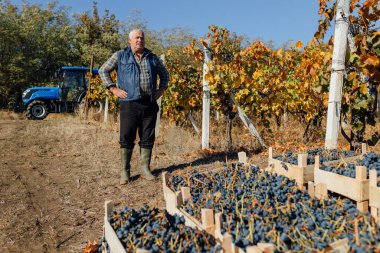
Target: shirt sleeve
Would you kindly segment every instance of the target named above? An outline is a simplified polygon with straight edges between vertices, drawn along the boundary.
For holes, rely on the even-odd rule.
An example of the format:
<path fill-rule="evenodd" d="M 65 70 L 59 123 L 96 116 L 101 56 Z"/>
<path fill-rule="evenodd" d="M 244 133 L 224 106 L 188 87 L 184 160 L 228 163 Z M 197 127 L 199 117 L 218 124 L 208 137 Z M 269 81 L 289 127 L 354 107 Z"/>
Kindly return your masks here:
<path fill-rule="evenodd" d="M 161 60 L 157 57 L 157 73 L 159 76 L 160 79 L 159 86 L 157 87 L 166 89 L 168 86 L 169 78 L 169 74 L 167 70 Z"/>
<path fill-rule="evenodd" d="M 116 52 L 103 64 L 99 70 L 99 75 L 102 81 L 104 86 L 108 89 L 113 86 L 117 86 L 116 85 L 112 80 L 110 76 L 110 74 L 113 70 L 117 69 L 117 63 L 118 59 L 117 52 Z"/>

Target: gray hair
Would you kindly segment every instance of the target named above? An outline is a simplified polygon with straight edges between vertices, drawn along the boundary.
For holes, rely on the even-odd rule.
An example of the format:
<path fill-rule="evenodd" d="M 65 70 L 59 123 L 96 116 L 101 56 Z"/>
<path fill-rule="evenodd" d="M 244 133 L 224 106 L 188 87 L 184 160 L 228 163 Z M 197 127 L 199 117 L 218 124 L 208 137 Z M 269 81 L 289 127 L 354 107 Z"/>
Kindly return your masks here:
<path fill-rule="evenodd" d="M 132 29 L 129 33 L 129 38 L 130 40 L 132 36 L 135 32 L 139 32 L 142 33 L 143 37 L 144 35 L 145 37 L 144 32 L 143 30 L 139 28 L 134 28 L 136 29 Z"/>

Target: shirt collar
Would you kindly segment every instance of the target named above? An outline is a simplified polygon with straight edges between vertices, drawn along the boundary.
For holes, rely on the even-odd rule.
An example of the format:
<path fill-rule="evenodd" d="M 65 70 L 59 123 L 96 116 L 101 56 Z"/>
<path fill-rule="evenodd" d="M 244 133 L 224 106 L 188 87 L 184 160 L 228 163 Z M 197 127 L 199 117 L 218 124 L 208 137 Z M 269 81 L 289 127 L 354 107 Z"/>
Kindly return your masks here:
<path fill-rule="evenodd" d="M 147 49 L 144 48 L 144 50 L 142 54 L 141 59 L 145 57 L 146 56 L 148 52 Z M 137 57 L 136 53 L 131 50 L 134 56 Z"/>

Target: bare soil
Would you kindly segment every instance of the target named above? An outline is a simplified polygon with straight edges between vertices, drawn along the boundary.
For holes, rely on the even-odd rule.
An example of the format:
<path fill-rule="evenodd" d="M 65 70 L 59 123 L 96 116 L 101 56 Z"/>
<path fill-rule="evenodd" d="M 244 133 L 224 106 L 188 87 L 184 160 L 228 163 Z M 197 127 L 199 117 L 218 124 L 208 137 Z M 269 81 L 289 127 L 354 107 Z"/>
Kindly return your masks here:
<path fill-rule="evenodd" d="M 132 182 L 125 186 L 119 186 L 119 160 L 118 127 L 117 123 L 106 124 L 93 121 L 83 121 L 71 115 L 51 115 L 43 121 L 30 121 L 19 115 L 7 112 L 0 112 L 0 252 L 81 252 L 88 241 L 99 240 L 102 235 L 105 200 L 114 200 L 116 210 L 126 206 L 137 208 L 147 204 L 153 207 L 164 208 L 160 174 L 165 171 L 181 174 L 196 169 L 211 169 L 222 166 L 222 162 L 237 162 L 237 151 L 244 150 L 248 152 L 250 162 L 263 166 L 266 161 L 266 152 L 255 154 L 255 139 L 245 132 L 237 131 L 234 138 L 236 149 L 229 153 L 224 152 L 225 135 L 218 127 L 213 130 L 212 149 L 204 151 L 200 150 L 201 136 L 195 134 L 192 129 L 184 130 L 164 121 L 154 149 L 152 167 L 158 179 L 152 182 L 145 181 L 139 177 L 139 153 L 136 145 L 132 162 Z"/>
<path fill-rule="evenodd" d="M 177 174 L 186 174 L 195 169 L 204 170 L 219 169 L 223 163 L 237 162 L 237 151 L 246 151 L 250 162 L 264 168 L 267 162 L 267 151 L 257 151 L 257 141 L 242 127 L 235 122 L 233 130 L 233 151 L 226 152 L 227 137 L 223 121 L 212 123 L 210 138 L 210 149 L 201 150 L 201 137 L 191 128 L 184 129 L 162 120 L 162 126 L 153 151 L 152 168 L 157 178 L 154 182 L 142 180 L 139 176 L 139 151 L 136 145 L 132 161 L 132 182 L 125 186 L 119 186 L 119 166 L 118 123 L 98 123 L 102 119 L 97 116 L 85 121 L 73 115 L 50 115 L 44 121 L 28 121 L 23 115 L 0 111 L 0 252 L 39 252 L 81 252 L 88 241 L 101 240 L 104 212 L 104 201 L 113 200 L 116 210 L 126 206 L 137 208 L 147 204 L 152 207 L 165 208 L 160 175 L 165 171 Z M 316 146 L 323 146 L 323 138 L 317 138 L 306 144 L 301 143 L 304 126 L 301 122 L 292 121 L 280 128 L 272 127 L 272 133 L 263 137 L 270 146 L 278 153 L 287 150 L 297 152 Z M 378 128 L 368 128 L 366 135 L 368 140 L 373 139 L 374 146 L 370 150 L 380 151 Z M 340 138 L 341 148 L 348 149 L 348 143 Z"/>

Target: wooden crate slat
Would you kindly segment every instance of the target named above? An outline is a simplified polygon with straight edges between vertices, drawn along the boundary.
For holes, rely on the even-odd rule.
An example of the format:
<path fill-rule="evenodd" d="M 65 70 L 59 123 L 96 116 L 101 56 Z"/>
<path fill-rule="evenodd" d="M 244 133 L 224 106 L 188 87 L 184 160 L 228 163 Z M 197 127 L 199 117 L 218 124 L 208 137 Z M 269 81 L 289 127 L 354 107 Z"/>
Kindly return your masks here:
<path fill-rule="evenodd" d="M 337 253 L 345 253 L 349 252 L 350 247 L 349 246 L 348 241 L 349 243 L 348 238 L 343 238 L 345 239 L 342 239 L 330 244 L 329 247 L 330 249 L 326 252 Z"/>
<path fill-rule="evenodd" d="M 296 181 L 298 186 L 302 190 L 304 189 L 304 185 L 309 181 L 314 181 L 314 167 L 317 163 L 313 164 L 307 165 L 307 154 L 298 154 L 298 164 L 296 165 L 281 161 L 277 159 L 273 158 L 273 149 L 271 146 L 268 151 L 268 166 L 267 171 L 273 173 L 273 172 L 283 176 L 287 177 Z M 352 162 L 363 158 L 363 154 L 367 152 L 366 146 L 364 143 L 362 146 L 362 154 L 356 156 L 343 158 L 345 162 Z M 324 166 L 333 165 L 339 163 L 342 159 L 336 159 L 338 160 L 328 161 L 323 163 Z M 287 169 L 284 169 L 286 165 Z"/>
<path fill-rule="evenodd" d="M 247 156 L 245 152 L 238 152 L 238 157 L 239 163 L 245 164 L 249 161 L 248 160 Z"/>
<path fill-rule="evenodd" d="M 273 172 L 286 177 L 290 179 L 294 179 L 297 183 L 300 188 L 303 189 L 303 186 L 305 182 L 309 181 L 313 181 L 313 167 L 311 166 L 303 167 L 299 167 L 299 166 L 287 163 L 274 159 L 273 159 L 271 163 L 272 164 L 272 168 L 266 169 L 270 172 Z M 285 165 L 284 167 L 283 164 L 285 164 Z M 285 167 L 286 166 L 287 170 Z"/>
<path fill-rule="evenodd" d="M 185 225 L 193 228 L 197 228 L 201 230 L 205 230 L 204 229 L 201 223 L 185 211 L 184 209 L 180 208 L 180 206 L 182 203 L 184 199 L 191 199 L 190 190 L 191 189 L 187 187 L 183 187 L 182 186 L 181 191 L 175 192 L 170 189 L 167 185 L 168 180 L 168 176 L 167 172 L 163 172 L 165 173 L 162 173 L 163 184 L 162 184 L 166 206 L 166 211 L 167 209 L 168 213 L 172 215 L 177 214 L 185 218 Z M 184 193 L 184 198 L 183 196 Z"/>
<path fill-rule="evenodd" d="M 109 222 L 108 217 L 112 214 L 113 210 L 113 205 L 112 201 L 106 201 L 105 204 L 104 228 L 104 236 L 109 246 L 111 253 L 126 253 L 126 251 L 124 247 L 117 236 L 114 230 Z"/>
<path fill-rule="evenodd" d="M 192 216 L 183 209 L 181 208 L 179 208 L 177 214 L 183 216 L 185 219 L 185 225 L 186 225 L 193 228 L 197 228 L 201 230 L 203 230 L 204 229 L 202 223 L 199 222 L 196 218 Z"/>
<path fill-rule="evenodd" d="M 369 177 L 370 184 L 369 189 L 369 203 L 371 215 L 374 217 L 375 221 L 379 223 L 380 221 L 380 187 L 377 186 L 377 182 L 378 183 L 380 178 L 377 178 L 377 171 L 375 170 L 370 170 Z"/>
<path fill-rule="evenodd" d="M 317 184 L 321 183 L 325 184 L 328 190 L 342 195 L 356 201 L 361 202 L 369 199 L 369 180 L 359 180 L 355 178 L 351 178 L 346 176 L 323 170 L 320 169 L 316 166 L 314 170 L 314 183 Z"/>
<path fill-rule="evenodd" d="M 151 250 L 141 249 L 142 248 L 137 248 L 136 251 L 136 253 L 148 253 L 153 252 Z"/>
<path fill-rule="evenodd" d="M 205 208 L 201 209 L 201 212 L 202 226 L 207 233 L 214 235 L 215 229 L 214 212 L 214 210 L 212 209 L 203 209 Z"/>
<path fill-rule="evenodd" d="M 369 205 L 377 208 L 380 208 L 380 187 L 373 187 L 371 186 L 369 191 L 370 191 L 369 201 Z"/>
<path fill-rule="evenodd" d="M 233 239 L 231 234 L 227 233 L 221 234 L 221 231 L 223 223 L 222 217 L 222 213 L 216 213 L 214 216 L 214 210 L 210 209 L 202 209 L 202 224 L 197 219 L 186 212 L 186 211 L 179 207 L 177 207 L 177 214 L 182 215 L 189 224 L 193 224 L 193 227 L 197 227 L 198 229 L 205 230 L 204 227 L 205 224 L 209 226 L 209 227 L 213 227 L 212 234 L 217 241 L 220 242 L 223 248 L 223 253 L 240 253 L 251 252 L 266 253 L 270 253 L 274 252 L 274 245 L 269 243 L 259 243 L 256 245 L 247 247 L 245 250 L 237 246 L 233 243 Z M 329 249 L 325 252 L 331 252 L 346 253 L 349 248 L 348 243 L 348 239 L 346 238 L 335 242 L 329 245 Z M 316 185 L 318 183 L 309 182 L 309 186 L 317 186 L 313 191 L 323 192 L 328 187 L 323 184 Z M 177 195 L 166 185 L 167 179 L 167 175 L 163 175 L 165 178 L 163 186 L 167 194 L 172 196 Z M 177 194 L 181 195 L 184 191 L 181 189 Z M 182 200 L 184 198 L 181 196 Z M 369 183 L 369 180 L 366 181 Z"/>

